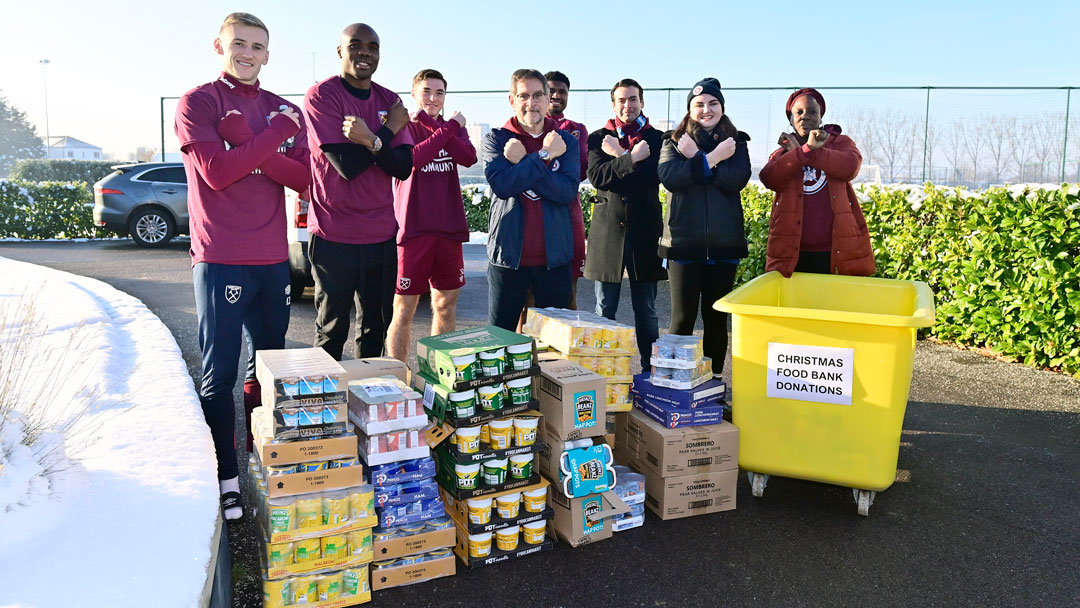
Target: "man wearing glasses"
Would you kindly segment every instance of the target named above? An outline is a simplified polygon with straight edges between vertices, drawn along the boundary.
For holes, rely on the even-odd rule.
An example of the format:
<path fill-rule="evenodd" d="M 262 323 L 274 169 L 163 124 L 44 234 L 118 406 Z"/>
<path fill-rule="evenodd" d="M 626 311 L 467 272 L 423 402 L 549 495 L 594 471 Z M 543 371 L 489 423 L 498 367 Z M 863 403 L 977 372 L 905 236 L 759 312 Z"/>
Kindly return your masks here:
<path fill-rule="evenodd" d="M 527 290 L 532 289 L 537 307 L 566 307 L 570 304 L 573 250 L 572 230 L 569 206 L 575 199 L 580 176 L 580 155 L 577 141 L 568 132 L 557 130 L 555 121 L 546 115 L 550 101 L 547 81 L 541 72 L 531 69 L 519 69 L 512 74 L 509 100 L 515 115 L 501 128 L 492 130 L 484 139 L 485 175 L 493 194 L 489 223 L 488 253 L 489 319 L 491 324 L 513 331 L 525 303 Z"/>

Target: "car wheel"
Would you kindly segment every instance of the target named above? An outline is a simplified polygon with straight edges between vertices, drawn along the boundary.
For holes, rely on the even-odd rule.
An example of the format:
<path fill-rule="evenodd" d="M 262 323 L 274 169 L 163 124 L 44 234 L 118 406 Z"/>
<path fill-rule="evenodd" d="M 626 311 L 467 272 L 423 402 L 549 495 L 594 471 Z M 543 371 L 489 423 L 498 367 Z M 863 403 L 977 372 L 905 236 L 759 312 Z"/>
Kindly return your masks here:
<path fill-rule="evenodd" d="M 175 235 L 175 222 L 169 213 L 159 208 L 151 207 L 138 210 L 129 219 L 129 233 L 133 241 L 139 246 L 149 248 L 165 246 Z"/>

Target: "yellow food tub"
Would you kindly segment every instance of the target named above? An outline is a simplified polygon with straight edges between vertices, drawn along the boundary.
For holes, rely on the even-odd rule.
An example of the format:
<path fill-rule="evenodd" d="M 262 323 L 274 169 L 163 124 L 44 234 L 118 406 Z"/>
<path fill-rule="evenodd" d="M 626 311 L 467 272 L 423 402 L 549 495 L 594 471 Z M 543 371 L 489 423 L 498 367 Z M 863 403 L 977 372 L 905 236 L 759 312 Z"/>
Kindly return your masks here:
<path fill-rule="evenodd" d="M 902 425 L 910 387 L 917 328 L 933 326 L 935 312 L 932 292 L 924 282 L 798 273 L 787 279 L 775 271 L 752 280 L 716 302 L 714 308 L 732 314 L 732 395 L 733 423 L 740 428 L 740 467 L 748 471 L 755 496 L 760 496 L 769 474 L 853 487 L 860 514 L 866 515 L 874 493 L 887 488 L 894 482 Z"/>

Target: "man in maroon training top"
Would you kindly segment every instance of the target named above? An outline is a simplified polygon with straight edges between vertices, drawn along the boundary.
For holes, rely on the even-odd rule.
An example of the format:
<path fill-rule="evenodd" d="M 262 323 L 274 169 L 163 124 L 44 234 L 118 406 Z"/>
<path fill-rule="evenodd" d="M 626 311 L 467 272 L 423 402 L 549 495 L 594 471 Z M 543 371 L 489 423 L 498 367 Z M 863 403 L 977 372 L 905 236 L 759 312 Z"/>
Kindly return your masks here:
<path fill-rule="evenodd" d="M 371 80 L 380 60 L 380 42 L 377 33 L 367 24 L 353 24 L 344 29 L 337 51 L 341 61 L 341 74 L 314 84 L 305 95 L 304 110 L 310 125 L 309 146 L 312 151 L 312 195 L 308 219 L 310 237 L 308 250 L 315 282 L 315 302 L 317 311 L 315 344 L 340 360 L 349 329 L 349 319 L 355 298 L 357 327 L 354 354 L 356 358 L 381 356 L 390 322 L 397 269 L 396 232 L 392 178 L 407 179 L 412 171 L 411 150 L 413 140 L 405 127 L 410 117 L 396 94 Z"/>
<path fill-rule="evenodd" d="M 177 105 L 175 124 L 188 182 L 193 275 L 203 371 L 199 398 L 214 441 L 225 519 L 239 519 L 243 514 L 238 478 L 233 392 L 238 370 L 242 333 L 247 342 L 248 362 L 245 401 L 250 429 L 250 412 L 258 402 L 260 391 L 254 376 L 254 351 L 283 348 L 289 320 L 290 290 L 284 187 L 303 192 L 310 183 L 306 134 L 299 108 L 259 87 L 258 74 L 268 60 L 268 30 L 261 20 L 247 13 L 232 13 L 223 22 L 213 48 L 223 59 L 223 73 L 214 81 L 186 92 Z"/>
<path fill-rule="evenodd" d="M 550 103 L 547 115 L 556 120 L 556 127 L 571 134 L 578 141 L 580 157 L 580 181 L 587 179 L 588 154 L 587 142 L 589 133 L 584 124 L 573 121 L 565 117 L 564 113 L 568 103 L 570 84 L 568 77 L 560 71 L 549 71 L 545 75 L 550 91 Z M 573 274 L 571 288 L 571 308 L 576 309 L 577 280 L 583 276 L 586 253 L 586 238 L 580 196 L 579 194 L 570 206 L 574 244 Z"/>
<path fill-rule="evenodd" d="M 397 240 L 398 272 L 393 316 L 387 342 L 388 354 L 404 362 L 408 356 L 410 328 L 420 296 L 430 290 L 433 315 L 431 334 L 436 335 L 455 330 L 456 297 L 465 283 L 462 244 L 469 236 L 458 174 L 457 165 L 470 167 L 477 162 L 476 152 L 464 128 L 465 118 L 455 111 L 448 121 L 441 116 L 446 94 L 446 80 L 440 72 L 425 68 L 414 77 L 411 94 L 418 107 L 407 127 L 415 144 L 412 151 L 412 173 L 407 180 L 395 180 L 395 209 L 398 226 Z"/>

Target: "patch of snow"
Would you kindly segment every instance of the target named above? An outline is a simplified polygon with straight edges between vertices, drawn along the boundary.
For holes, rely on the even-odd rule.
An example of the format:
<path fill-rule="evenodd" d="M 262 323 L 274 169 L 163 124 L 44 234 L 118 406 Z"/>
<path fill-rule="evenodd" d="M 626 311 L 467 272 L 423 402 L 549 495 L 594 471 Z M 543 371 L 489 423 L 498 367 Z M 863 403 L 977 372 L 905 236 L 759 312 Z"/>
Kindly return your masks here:
<path fill-rule="evenodd" d="M 86 409 L 77 426 L 79 433 L 52 430 L 38 440 L 42 448 L 68 464 L 66 471 L 43 476 L 50 462 L 17 445 L 22 416 L 14 416 L 0 438 L 10 449 L 0 480 L 0 539 L 0 570 L 5 581 L 2 602 L 16 606 L 63 607 L 105 603 L 117 606 L 197 606 L 205 585 L 218 509 L 215 452 L 187 366 L 171 333 L 140 301 L 102 282 L 0 257 L 0 300 L 33 294 L 34 305 L 48 326 L 33 348 L 44 360 L 72 344 L 73 331 L 84 337 L 68 358 L 76 369 L 58 374 L 46 366 L 30 366 L 33 381 L 44 383 L 58 396 L 54 429 Z M 90 393 L 96 395 L 91 404 L 79 397 Z"/>

